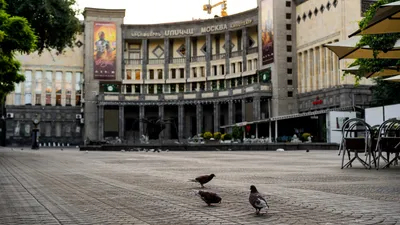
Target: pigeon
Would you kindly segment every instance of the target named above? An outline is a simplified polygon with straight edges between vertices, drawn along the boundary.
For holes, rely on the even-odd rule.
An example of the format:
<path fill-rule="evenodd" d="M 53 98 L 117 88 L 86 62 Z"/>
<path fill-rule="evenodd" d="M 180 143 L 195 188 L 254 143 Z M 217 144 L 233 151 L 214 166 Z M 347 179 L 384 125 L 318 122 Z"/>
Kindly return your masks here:
<path fill-rule="evenodd" d="M 202 186 L 212 180 L 215 176 L 214 174 L 209 174 L 211 175 L 204 175 L 197 177 L 194 179 L 188 180 L 192 182 L 196 182 L 200 183 L 202 188 L 204 188 L 204 186 Z"/>
<path fill-rule="evenodd" d="M 266 200 L 264 199 L 258 191 L 256 187 L 253 185 L 251 185 L 250 188 L 251 192 L 249 196 L 249 201 L 252 206 L 256 209 L 256 213 L 257 215 L 260 214 L 260 210 L 264 208 L 266 208 L 268 209 L 269 207 Z"/>
<path fill-rule="evenodd" d="M 209 206 L 211 206 L 211 204 L 219 203 L 220 204 L 222 200 L 222 198 L 215 193 L 211 192 L 203 191 L 200 190 L 196 192 L 196 195 L 200 196 L 203 201 Z"/>

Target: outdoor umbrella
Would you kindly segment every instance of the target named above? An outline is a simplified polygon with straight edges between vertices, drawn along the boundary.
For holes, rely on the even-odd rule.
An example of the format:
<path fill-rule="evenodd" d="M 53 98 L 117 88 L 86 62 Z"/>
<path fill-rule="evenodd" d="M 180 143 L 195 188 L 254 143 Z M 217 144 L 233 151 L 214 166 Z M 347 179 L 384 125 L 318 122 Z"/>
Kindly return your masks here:
<path fill-rule="evenodd" d="M 335 53 L 339 58 L 339 60 L 344 59 L 348 59 L 369 58 L 374 58 L 373 54 L 373 50 L 368 46 L 357 47 L 357 43 L 359 42 L 362 37 L 360 36 L 355 36 L 345 40 L 323 45 Z M 378 53 L 377 58 L 386 59 L 400 59 L 400 39 L 396 41 L 396 42 L 393 48 L 386 52 L 382 52 L 382 51 Z"/>
<path fill-rule="evenodd" d="M 396 75 L 398 76 L 394 76 L 389 78 L 383 79 L 387 81 L 400 82 L 400 75 Z"/>
<path fill-rule="evenodd" d="M 385 68 L 383 70 L 376 72 L 364 72 L 363 76 L 367 78 L 381 77 L 386 76 L 391 76 L 400 74 L 400 66 L 393 66 Z M 358 74 L 359 70 L 359 66 L 354 66 L 344 69 L 341 70 L 343 71 L 352 74 Z"/>
<path fill-rule="evenodd" d="M 380 6 L 373 17 L 364 30 L 358 30 L 350 35 L 348 36 L 351 37 L 356 35 L 371 34 L 375 34 L 396 33 L 400 33 L 400 0 L 392 3 Z"/>

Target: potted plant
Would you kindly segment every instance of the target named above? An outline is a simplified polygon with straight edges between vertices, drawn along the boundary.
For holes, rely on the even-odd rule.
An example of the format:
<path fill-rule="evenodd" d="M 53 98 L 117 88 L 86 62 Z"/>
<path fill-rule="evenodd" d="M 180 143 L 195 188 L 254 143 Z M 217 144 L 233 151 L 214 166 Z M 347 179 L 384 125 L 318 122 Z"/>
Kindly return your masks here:
<path fill-rule="evenodd" d="M 228 133 L 221 135 L 221 139 L 225 142 L 223 143 L 231 143 L 232 135 Z"/>
<path fill-rule="evenodd" d="M 243 138 L 243 131 L 242 127 L 234 126 L 232 130 L 232 138 L 235 140 L 233 141 L 237 140 L 241 141 Z"/>
<path fill-rule="evenodd" d="M 206 143 L 210 143 L 211 140 L 211 142 L 214 141 L 213 136 L 214 135 L 210 132 L 204 132 L 203 137 L 206 142 Z"/>
<path fill-rule="evenodd" d="M 219 141 L 221 138 L 221 133 L 219 132 L 215 132 L 213 135 L 214 139 L 217 141 Z"/>

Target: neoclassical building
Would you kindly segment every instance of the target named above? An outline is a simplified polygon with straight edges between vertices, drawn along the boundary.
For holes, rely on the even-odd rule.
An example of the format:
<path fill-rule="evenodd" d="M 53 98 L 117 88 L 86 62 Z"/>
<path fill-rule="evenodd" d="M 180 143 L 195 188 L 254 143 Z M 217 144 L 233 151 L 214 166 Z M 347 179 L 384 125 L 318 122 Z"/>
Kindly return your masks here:
<path fill-rule="evenodd" d="M 137 141 L 147 130 L 147 125 L 139 120 L 153 118 L 172 121 L 160 135 L 165 140 L 185 139 L 206 131 L 215 132 L 230 132 L 230 128 L 220 128 L 246 121 L 254 121 L 298 112 L 297 96 L 298 90 L 296 31 L 296 1 L 288 0 L 259 0 L 259 7 L 233 15 L 211 19 L 160 24 L 138 25 L 124 23 L 125 10 L 86 8 L 84 12 L 83 33 L 79 36 L 73 49 L 69 49 L 62 56 L 48 51 L 39 56 L 35 54 L 19 56 L 26 79 L 25 83 L 18 84 L 16 90 L 7 96 L 6 109 L 6 139 L 8 144 L 20 144 L 31 145 L 32 118 L 40 118 L 40 144 L 80 144 L 86 139 L 95 140 L 103 140 L 107 137 L 120 137 L 130 143 Z M 259 136 L 268 136 L 268 129 L 258 129 Z"/>

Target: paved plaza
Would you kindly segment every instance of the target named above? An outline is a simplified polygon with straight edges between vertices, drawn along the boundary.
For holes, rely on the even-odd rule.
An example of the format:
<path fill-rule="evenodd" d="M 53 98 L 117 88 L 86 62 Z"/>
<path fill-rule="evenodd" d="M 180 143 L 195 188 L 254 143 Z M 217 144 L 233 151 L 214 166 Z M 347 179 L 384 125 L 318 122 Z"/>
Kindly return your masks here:
<path fill-rule="evenodd" d="M 340 170 L 341 157 L 334 151 L 241 152 L 123 152 L 87 152 L 74 149 L 42 149 L 37 151 L 5 148 L 0 148 L 0 224 L 158 224 L 200 224 L 385 224 L 400 224 L 400 166 L 382 170 L 365 170 L 358 162 L 351 168 Z M 200 185 L 187 181 L 197 176 L 215 172 L 216 178 L 206 185 L 205 190 L 215 191 L 223 198 L 222 203 L 209 208 L 194 192 Z M 266 198 L 270 207 L 269 213 L 257 216 L 248 201 L 249 188 L 253 183 Z"/>

